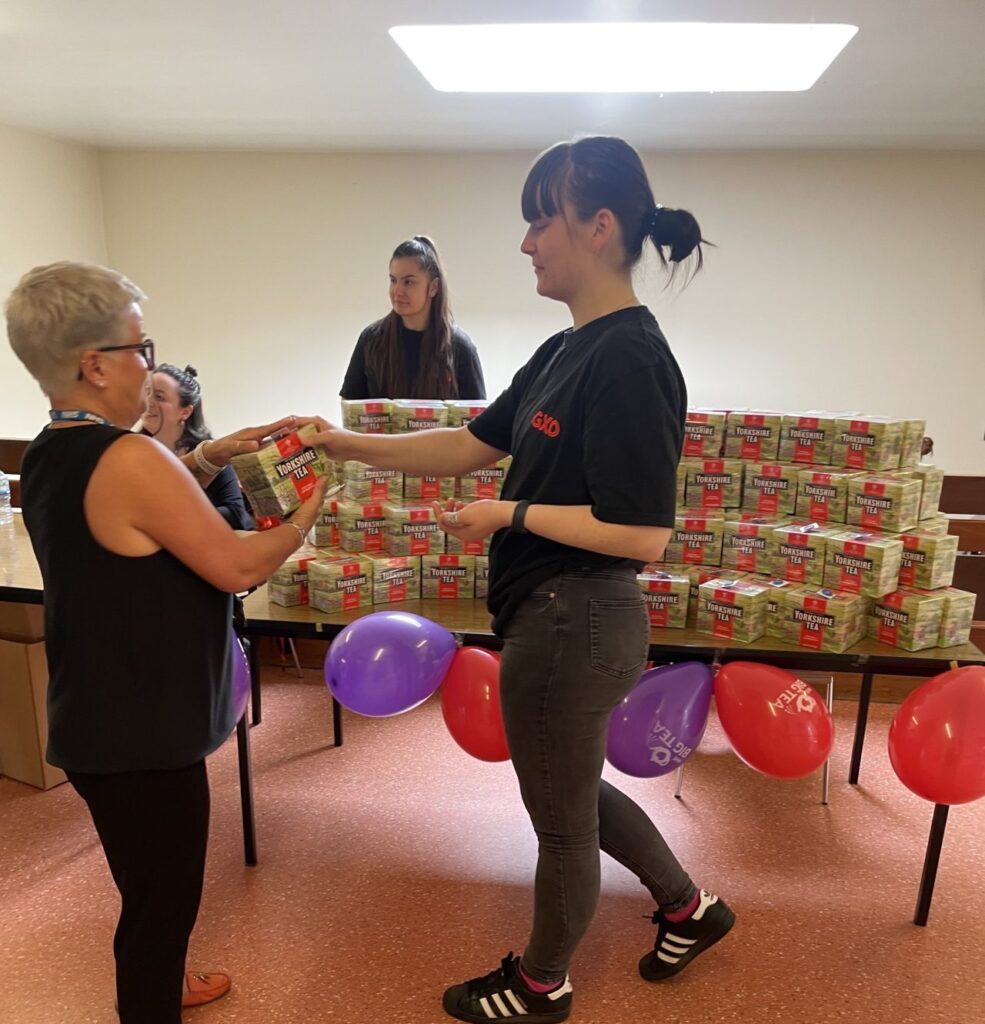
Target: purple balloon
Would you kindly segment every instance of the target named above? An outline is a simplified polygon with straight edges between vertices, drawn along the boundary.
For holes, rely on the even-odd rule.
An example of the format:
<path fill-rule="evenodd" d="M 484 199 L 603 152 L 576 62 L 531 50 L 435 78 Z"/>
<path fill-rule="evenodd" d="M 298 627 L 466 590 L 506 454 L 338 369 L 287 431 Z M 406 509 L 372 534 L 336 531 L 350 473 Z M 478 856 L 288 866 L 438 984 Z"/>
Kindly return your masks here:
<path fill-rule="evenodd" d="M 236 722 L 238 722 L 246 712 L 247 706 L 251 691 L 251 678 L 248 660 L 238 637 L 231 631 L 230 636 L 231 640 L 233 665 L 232 686 L 233 704 Z"/>
<path fill-rule="evenodd" d="M 635 777 L 655 777 L 670 773 L 680 767 L 698 745 L 705 731 L 713 689 L 713 675 L 710 667 L 698 662 L 684 662 L 644 672 L 636 686 L 613 711 L 607 743 L 607 760 L 618 770 Z"/>
<path fill-rule="evenodd" d="M 325 680 L 332 694 L 343 706 L 359 714 L 372 717 L 393 716 L 412 709 L 428 699 L 438 688 L 451 665 L 456 649 L 455 639 L 449 631 L 427 619 L 411 613 L 393 610 L 374 613 L 361 617 L 344 628 L 331 644 L 325 659 Z"/>

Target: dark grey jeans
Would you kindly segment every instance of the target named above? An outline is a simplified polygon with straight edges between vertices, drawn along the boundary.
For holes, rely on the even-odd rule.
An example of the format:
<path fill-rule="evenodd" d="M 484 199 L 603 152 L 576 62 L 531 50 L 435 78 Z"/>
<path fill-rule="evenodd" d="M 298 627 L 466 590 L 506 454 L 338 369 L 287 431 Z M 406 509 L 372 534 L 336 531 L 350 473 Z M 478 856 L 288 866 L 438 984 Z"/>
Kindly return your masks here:
<path fill-rule="evenodd" d="M 660 906 L 670 913 L 688 903 L 696 888 L 642 808 L 601 778 L 611 712 L 639 678 L 647 659 L 649 630 L 641 592 L 631 569 L 600 572 L 567 571 L 542 584 L 520 607 L 505 629 L 501 673 L 501 698 L 507 737 L 524 804 L 539 839 L 532 934 L 522 959 L 528 976 L 546 983 L 565 976 L 575 949 L 595 913 L 600 887 L 600 848 L 635 874 Z"/>

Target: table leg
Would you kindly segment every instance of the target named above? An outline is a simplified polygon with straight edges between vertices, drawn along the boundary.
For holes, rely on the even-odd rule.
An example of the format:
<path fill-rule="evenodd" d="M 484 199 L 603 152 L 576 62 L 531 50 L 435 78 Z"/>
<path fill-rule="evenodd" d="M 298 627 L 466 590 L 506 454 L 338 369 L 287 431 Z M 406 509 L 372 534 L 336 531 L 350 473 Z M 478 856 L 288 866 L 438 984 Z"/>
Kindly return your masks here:
<path fill-rule="evenodd" d="M 236 725 L 241 802 L 243 827 L 245 863 L 249 866 L 257 866 L 257 858 L 250 742 L 250 731 L 245 712 Z"/>
<path fill-rule="evenodd" d="M 858 783 L 859 773 L 873 681 L 873 672 L 863 674 L 860 690 L 856 726 L 850 767 L 849 782 L 854 785 Z"/>
<path fill-rule="evenodd" d="M 934 810 L 914 919 L 914 923 L 919 926 L 926 926 L 935 884 L 949 808 L 947 804 L 936 804 Z"/>
<path fill-rule="evenodd" d="M 343 743 L 343 733 L 341 711 L 341 705 L 333 696 L 332 701 L 333 731 L 334 747 L 340 747 Z"/>
<path fill-rule="evenodd" d="M 823 767 L 822 786 L 822 805 L 828 805 L 829 801 L 830 783 L 830 756 L 825 762 Z M 827 685 L 826 694 L 826 703 L 829 713 L 833 712 L 834 684 L 833 676 L 831 676 Z"/>
<path fill-rule="evenodd" d="M 260 724 L 262 720 L 261 695 L 261 687 L 260 683 L 261 673 L 259 646 L 259 638 L 251 637 L 248 641 L 249 664 L 251 676 L 251 725 L 255 726 Z"/>

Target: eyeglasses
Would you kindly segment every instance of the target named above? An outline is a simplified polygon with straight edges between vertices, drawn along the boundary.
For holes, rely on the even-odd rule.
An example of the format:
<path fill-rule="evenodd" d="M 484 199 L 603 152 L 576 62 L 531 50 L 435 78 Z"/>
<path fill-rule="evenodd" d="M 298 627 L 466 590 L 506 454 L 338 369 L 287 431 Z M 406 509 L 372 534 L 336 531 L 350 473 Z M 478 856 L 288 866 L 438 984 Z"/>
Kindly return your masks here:
<path fill-rule="evenodd" d="M 94 351 L 103 352 L 126 351 L 139 351 L 148 371 L 155 370 L 155 344 L 150 338 L 145 338 L 139 343 L 100 347 Z M 84 377 L 80 368 L 77 380 L 81 381 Z"/>

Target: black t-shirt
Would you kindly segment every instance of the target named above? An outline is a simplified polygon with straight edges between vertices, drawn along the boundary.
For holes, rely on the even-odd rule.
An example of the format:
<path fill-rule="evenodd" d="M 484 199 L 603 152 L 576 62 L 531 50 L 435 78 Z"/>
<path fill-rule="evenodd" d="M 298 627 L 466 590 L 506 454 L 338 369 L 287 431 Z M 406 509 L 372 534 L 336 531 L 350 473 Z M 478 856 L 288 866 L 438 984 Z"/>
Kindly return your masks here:
<path fill-rule="evenodd" d="M 648 308 L 640 306 L 621 310 L 550 338 L 515 375 L 511 385 L 467 427 L 479 440 L 514 457 L 501 494 L 504 500 L 528 500 L 535 504 L 591 506 L 594 517 L 609 523 L 670 527 L 674 526 L 677 465 L 680 457 L 687 403 L 686 385 L 673 354 Z M 572 547 L 532 534 L 500 530 L 494 536 L 490 551 L 489 607 L 494 616 L 493 629 L 499 634 L 527 595 L 553 574 L 568 568 L 641 567 L 642 563 Z"/>
<path fill-rule="evenodd" d="M 452 326 L 452 354 L 458 394 L 416 395 L 387 395 L 384 383 L 376 378 L 366 363 L 366 349 L 369 342 L 382 328 L 384 320 L 369 325 L 359 336 L 348 367 L 340 393 L 343 399 L 356 400 L 380 397 L 401 398 L 442 399 L 456 397 L 467 399 L 484 399 L 486 395 L 483 373 L 477 350 L 469 336 L 457 325 Z M 408 381 L 414 381 L 419 370 L 421 341 L 424 332 L 411 330 L 401 325 L 405 370 Z"/>
<path fill-rule="evenodd" d="M 239 480 L 231 466 L 227 465 L 220 472 L 207 486 L 204 493 L 222 517 L 233 529 L 251 531 L 257 527 L 246 506 Z"/>

